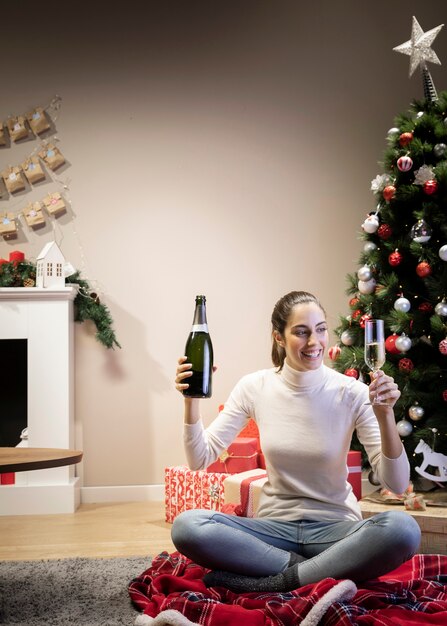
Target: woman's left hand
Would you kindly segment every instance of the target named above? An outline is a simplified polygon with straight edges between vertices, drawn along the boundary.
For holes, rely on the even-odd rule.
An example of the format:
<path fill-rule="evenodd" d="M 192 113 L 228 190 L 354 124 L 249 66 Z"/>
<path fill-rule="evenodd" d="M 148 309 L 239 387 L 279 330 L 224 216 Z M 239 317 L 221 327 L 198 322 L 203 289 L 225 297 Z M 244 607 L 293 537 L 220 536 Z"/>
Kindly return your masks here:
<path fill-rule="evenodd" d="M 379 370 L 374 377 L 369 386 L 369 395 L 370 401 L 373 406 L 379 407 L 382 405 L 374 405 L 374 399 L 388 407 L 393 408 L 401 394 L 398 387 L 393 378 L 387 375 L 381 370 Z"/>

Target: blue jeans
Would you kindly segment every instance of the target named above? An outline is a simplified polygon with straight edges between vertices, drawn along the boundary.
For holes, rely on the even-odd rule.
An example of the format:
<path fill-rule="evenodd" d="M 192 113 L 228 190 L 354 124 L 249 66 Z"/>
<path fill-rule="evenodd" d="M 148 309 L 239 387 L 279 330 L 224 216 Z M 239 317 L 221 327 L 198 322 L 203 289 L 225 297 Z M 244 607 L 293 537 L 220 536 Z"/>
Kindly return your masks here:
<path fill-rule="evenodd" d="M 264 576 L 273 575 L 283 571 L 289 566 L 290 552 L 294 552 L 306 558 L 297 566 L 301 585 L 317 582 L 328 576 L 337 579 L 348 578 L 356 582 L 377 577 L 391 571 L 413 556 L 419 547 L 421 535 L 419 525 L 409 514 L 399 511 L 387 511 L 362 521 L 315 522 L 311 521 L 285 521 L 267 518 L 244 518 L 207 510 L 190 510 L 182 513 L 175 519 L 171 533 L 173 542 L 177 550 L 201 566 L 211 569 L 218 569 L 251 576 Z"/>

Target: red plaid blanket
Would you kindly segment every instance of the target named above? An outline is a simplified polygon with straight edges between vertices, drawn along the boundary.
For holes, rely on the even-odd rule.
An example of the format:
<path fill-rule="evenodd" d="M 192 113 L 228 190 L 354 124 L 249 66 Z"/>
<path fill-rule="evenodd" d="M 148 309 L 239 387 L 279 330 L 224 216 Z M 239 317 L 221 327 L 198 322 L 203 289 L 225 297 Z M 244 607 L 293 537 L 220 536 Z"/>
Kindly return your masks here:
<path fill-rule="evenodd" d="M 130 583 L 129 588 L 130 597 L 138 609 L 148 616 L 153 617 L 166 610 L 178 611 L 192 622 L 207 626 L 227 626 L 231 624 L 242 624 L 246 626 L 290 626 L 300 624 L 310 611 L 339 581 L 329 578 L 287 593 L 254 593 L 236 594 L 220 587 L 207 589 L 201 579 L 207 571 L 176 552 L 171 554 L 164 552 L 155 558 L 151 567 Z M 447 556 L 435 555 L 418 555 L 389 574 L 359 585 L 352 600 L 333 602 L 318 622 L 319 626 L 360 626 L 373 624 L 384 626 L 447 625 Z"/>

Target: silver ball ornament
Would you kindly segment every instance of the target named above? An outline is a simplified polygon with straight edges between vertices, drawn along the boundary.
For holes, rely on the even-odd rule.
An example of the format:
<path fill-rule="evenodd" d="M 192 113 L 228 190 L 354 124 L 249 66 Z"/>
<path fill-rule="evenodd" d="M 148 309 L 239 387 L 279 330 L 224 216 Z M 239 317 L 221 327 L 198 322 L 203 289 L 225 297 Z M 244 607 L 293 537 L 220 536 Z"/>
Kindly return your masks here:
<path fill-rule="evenodd" d="M 379 220 L 376 214 L 375 214 L 368 216 L 365 220 L 362 225 L 363 230 L 368 234 L 372 234 L 376 232 L 379 226 Z"/>
<path fill-rule="evenodd" d="M 424 111 L 420 111 L 416 114 L 416 118 L 419 119 L 422 117 L 423 117 L 424 113 Z"/>
<path fill-rule="evenodd" d="M 358 291 L 364 295 L 368 295 L 373 293 L 375 291 L 376 285 L 376 280 L 373 278 L 369 279 L 371 280 L 365 281 L 359 280 L 358 283 Z"/>
<path fill-rule="evenodd" d="M 400 134 L 400 132 L 399 128 L 395 127 L 391 127 L 387 132 L 387 135 L 392 138 L 392 136 L 396 134 Z"/>
<path fill-rule="evenodd" d="M 422 419 L 425 413 L 425 412 L 424 408 L 416 404 L 416 405 L 411 406 L 409 409 L 409 417 L 414 421 L 418 421 Z"/>
<path fill-rule="evenodd" d="M 348 330 L 346 330 L 341 334 L 340 338 L 343 345 L 347 346 L 351 346 L 354 342 L 354 338 Z"/>
<path fill-rule="evenodd" d="M 403 335 L 398 338 L 395 342 L 395 347 L 400 351 L 398 352 L 404 353 L 410 350 L 412 346 L 412 342 L 410 338 L 403 334 Z"/>
<path fill-rule="evenodd" d="M 405 437 L 410 435 L 413 429 L 413 428 L 412 424 L 408 421 L 404 419 L 403 419 L 396 423 L 398 433 L 401 437 Z"/>
<path fill-rule="evenodd" d="M 443 261 L 447 261 L 447 244 L 444 244 L 439 250 L 439 256 Z"/>
<path fill-rule="evenodd" d="M 443 317 L 447 317 L 447 302 L 444 300 L 442 301 L 436 305 L 435 309 L 435 313 L 440 316 Z"/>
<path fill-rule="evenodd" d="M 396 311 L 403 312 L 407 312 L 409 311 L 411 307 L 411 303 L 410 302 L 407 298 L 401 297 L 394 302 L 394 308 Z"/>
<path fill-rule="evenodd" d="M 362 281 L 369 281 L 372 277 L 372 271 L 370 267 L 366 265 L 359 268 L 359 269 L 357 273 L 358 279 Z"/>
<path fill-rule="evenodd" d="M 433 151 L 436 157 L 442 157 L 445 153 L 447 149 L 447 145 L 443 143 L 439 143 L 434 146 Z"/>
<path fill-rule="evenodd" d="M 377 249 L 377 245 L 373 242 L 369 241 L 364 244 L 364 252 L 366 253 L 370 253 L 376 250 Z M 447 249 L 447 246 L 446 247 Z"/>

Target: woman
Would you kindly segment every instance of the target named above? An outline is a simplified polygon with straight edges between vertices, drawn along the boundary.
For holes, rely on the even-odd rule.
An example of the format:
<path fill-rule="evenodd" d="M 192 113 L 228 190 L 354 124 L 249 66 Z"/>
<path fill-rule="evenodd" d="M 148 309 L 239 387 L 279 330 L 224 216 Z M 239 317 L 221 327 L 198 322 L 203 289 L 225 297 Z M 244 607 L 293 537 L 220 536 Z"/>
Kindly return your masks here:
<path fill-rule="evenodd" d="M 213 571 L 204 576 L 207 586 L 224 586 L 236 591 L 288 591 L 327 577 L 352 579 L 357 582 L 387 573 L 414 555 L 420 543 L 420 528 L 410 515 L 399 511 L 384 512 L 363 521 L 358 503 L 347 480 L 347 455 L 354 429 L 365 448 L 373 470 L 383 486 L 397 493 L 403 492 L 409 484 L 409 463 L 396 428 L 393 406 L 401 395 L 393 379 L 381 372 L 369 386 L 323 365 L 323 357 L 328 341 L 328 328 L 324 310 L 314 295 L 295 290 L 278 300 L 272 315 L 272 359 L 275 367 L 244 376 L 233 390 L 221 413 L 205 431 L 200 417 L 199 400 L 185 398 L 184 441 L 189 466 L 193 469 L 206 468 L 231 443 L 251 416 L 257 423 L 268 476 L 260 501 L 257 518 L 243 518 L 206 510 L 187 511 L 177 516 L 172 529 L 172 540 L 177 549 L 195 562 Z M 176 388 L 180 391 L 186 389 L 191 366 L 182 356 L 177 369 Z M 387 404 L 371 404 L 378 395 Z"/>

